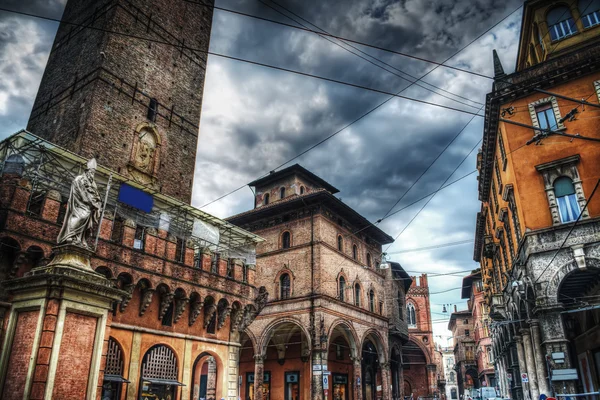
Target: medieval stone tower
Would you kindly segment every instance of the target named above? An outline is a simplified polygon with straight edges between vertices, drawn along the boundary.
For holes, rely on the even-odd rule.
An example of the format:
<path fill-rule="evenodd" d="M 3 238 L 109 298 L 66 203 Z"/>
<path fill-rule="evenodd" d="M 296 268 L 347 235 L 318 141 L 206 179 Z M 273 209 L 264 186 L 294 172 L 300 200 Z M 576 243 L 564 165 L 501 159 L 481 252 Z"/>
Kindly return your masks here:
<path fill-rule="evenodd" d="M 99 163 L 106 165 L 137 182 L 150 186 L 157 191 L 186 202 L 190 202 L 204 82 L 212 19 L 212 7 L 182 0 L 69 0 L 67 4 L 28 124 L 30 132 L 85 157 L 96 157 Z"/>

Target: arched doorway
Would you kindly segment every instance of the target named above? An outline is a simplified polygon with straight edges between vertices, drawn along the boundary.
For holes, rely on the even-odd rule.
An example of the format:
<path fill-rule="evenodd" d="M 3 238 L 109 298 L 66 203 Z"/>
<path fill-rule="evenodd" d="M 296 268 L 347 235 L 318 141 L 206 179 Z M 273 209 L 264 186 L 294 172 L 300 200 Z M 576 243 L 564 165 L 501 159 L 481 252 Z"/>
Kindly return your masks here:
<path fill-rule="evenodd" d="M 330 384 L 330 388 L 333 400 L 349 400 L 353 398 L 354 365 L 352 358 L 356 356 L 356 344 L 355 337 L 352 330 L 344 323 L 338 323 L 331 331 L 329 338 L 329 345 L 327 357 L 327 362 L 328 368 L 331 373 Z"/>
<path fill-rule="evenodd" d="M 577 268 L 568 273 L 560 283 L 557 293 L 557 299 L 564 307 L 566 312 L 562 313 L 563 324 L 565 331 L 565 335 L 569 342 L 563 351 L 571 356 L 571 368 L 577 368 L 580 379 L 575 383 L 577 393 L 588 393 L 597 389 L 595 382 L 600 382 L 600 349 L 597 341 L 590 338 L 600 338 L 600 270 L 597 259 L 586 259 L 587 268 L 583 270 Z"/>
<path fill-rule="evenodd" d="M 184 385 L 178 381 L 179 370 L 177 357 L 173 350 L 165 345 L 155 345 L 149 349 L 143 357 L 140 382 L 140 399 L 156 399 L 175 400 L 177 397 L 177 391 L 178 387 Z"/>
<path fill-rule="evenodd" d="M 465 371 L 464 391 L 465 395 L 469 394 L 470 396 L 474 397 L 474 390 L 480 387 L 477 370 L 473 368 L 470 368 Z"/>
<path fill-rule="evenodd" d="M 101 397 L 102 400 L 120 400 L 124 382 L 125 383 L 131 383 L 123 377 L 124 367 L 123 350 L 119 343 L 111 336 L 108 341 L 108 345 L 104 375 Z"/>
<path fill-rule="evenodd" d="M 407 379 L 411 382 L 410 391 L 404 390 L 404 396 L 411 396 L 415 399 L 419 397 L 425 397 L 429 395 L 429 390 L 427 366 L 428 362 L 427 357 L 423 350 L 418 344 L 411 340 L 403 346 L 403 373 L 406 379 Z"/>
<path fill-rule="evenodd" d="M 240 359 L 240 374 L 242 379 L 241 396 L 242 400 L 306 400 L 310 399 L 311 376 L 310 345 L 307 333 L 300 323 L 287 317 L 276 322 L 266 329 L 260 337 L 262 341 L 256 346 L 258 350 L 257 355 L 247 335 L 242 336 L 242 349 Z"/>
<path fill-rule="evenodd" d="M 193 366 L 193 376 L 191 392 L 191 400 L 199 400 L 203 399 L 208 400 L 214 400 L 219 398 L 218 387 L 218 363 L 216 357 L 206 352 L 204 352 L 197 357 Z"/>
<path fill-rule="evenodd" d="M 382 385 L 381 372 L 379 362 L 379 354 L 377 348 L 371 339 L 366 339 L 363 345 L 361 355 L 362 359 L 361 363 L 363 400 L 375 400 L 379 397 L 381 397 L 381 392 L 378 397 L 377 386 L 381 387 Z"/>

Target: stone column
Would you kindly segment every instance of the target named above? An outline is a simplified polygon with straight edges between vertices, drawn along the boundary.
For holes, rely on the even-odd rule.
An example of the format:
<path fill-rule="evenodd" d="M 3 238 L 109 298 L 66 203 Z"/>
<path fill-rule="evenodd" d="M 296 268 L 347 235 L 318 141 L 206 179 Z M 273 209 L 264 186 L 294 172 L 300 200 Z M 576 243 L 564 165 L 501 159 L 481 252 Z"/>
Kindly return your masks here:
<path fill-rule="evenodd" d="M 529 329 L 526 328 L 521 330 L 523 340 L 529 383 L 529 387 L 533 400 L 539 399 L 539 391 L 537 383 L 537 370 L 535 362 L 531 340 L 531 335 Z"/>
<path fill-rule="evenodd" d="M 496 361 L 496 365 L 495 363 L 497 374 L 497 379 L 498 383 L 499 391 L 503 398 L 506 391 L 505 390 L 505 373 L 503 365 L 500 356 L 497 356 Z"/>
<path fill-rule="evenodd" d="M 544 340 L 542 344 L 546 356 L 551 356 L 552 353 L 562 352 L 565 356 L 565 361 L 561 364 L 551 364 L 553 369 L 562 369 L 577 368 L 577 361 L 570 358 L 569 341 L 566 337 L 565 328 L 563 322 L 563 318 L 560 312 L 563 308 L 554 307 L 552 312 L 544 312 L 539 316 L 540 330 L 544 332 Z M 575 381 L 567 381 L 565 382 L 558 382 L 549 389 L 554 389 L 558 393 L 577 393 Z"/>
<path fill-rule="evenodd" d="M 538 320 L 533 320 L 530 322 L 532 338 L 532 345 L 534 353 L 534 359 L 536 364 L 536 368 L 538 381 L 538 386 L 540 393 L 547 394 L 545 395 L 550 396 L 550 389 L 548 385 L 546 363 L 541 344 L 541 337 Z"/>
<path fill-rule="evenodd" d="M 433 397 L 435 391 L 437 387 L 436 365 L 434 364 L 430 364 L 426 366 L 428 382 L 429 383 L 428 388 L 429 395 Z"/>
<path fill-rule="evenodd" d="M 528 373 L 523 342 L 523 338 L 515 334 L 514 339 L 516 343 L 517 355 L 518 362 L 520 373 Z M 531 398 L 528 392 L 522 384 L 522 391 L 526 400 L 538 400 Z M 518 379 L 517 383 L 521 383 L 521 379 L 520 376 L 514 376 L 513 374 L 513 379 Z"/>
<path fill-rule="evenodd" d="M 311 367 L 312 379 L 312 400 L 323 400 L 323 381 L 322 383 L 323 376 L 321 371 L 315 371 Z M 322 353 L 319 347 L 312 350 L 312 365 L 322 365 Z M 329 389 L 331 391 L 331 384 Z"/>
<path fill-rule="evenodd" d="M 254 355 L 255 362 L 254 383 L 254 388 L 255 400 L 263 400 L 263 391 L 264 369 L 264 360 L 266 359 L 266 355 Z"/>
<path fill-rule="evenodd" d="M 352 357 L 354 374 L 353 377 L 352 382 L 349 382 L 349 386 L 353 388 L 353 400 L 362 400 L 362 374 L 361 361 L 360 357 Z M 357 383 L 360 381 L 360 384 Z"/>
<path fill-rule="evenodd" d="M 383 399 L 391 399 L 391 375 L 390 364 L 388 363 L 384 363 L 381 365 L 382 387 L 382 391 Z"/>

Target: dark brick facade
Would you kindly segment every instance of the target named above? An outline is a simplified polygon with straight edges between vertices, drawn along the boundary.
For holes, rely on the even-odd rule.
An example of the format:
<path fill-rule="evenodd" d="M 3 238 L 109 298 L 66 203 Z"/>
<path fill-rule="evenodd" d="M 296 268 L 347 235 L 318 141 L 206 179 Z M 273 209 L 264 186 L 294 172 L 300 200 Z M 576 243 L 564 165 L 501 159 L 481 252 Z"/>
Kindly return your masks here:
<path fill-rule="evenodd" d="M 212 8 L 181 0 L 103 0 L 69 1 L 56 37 L 28 125 L 29 131 L 87 158 L 96 157 L 99 162 L 144 183 L 148 183 L 161 192 L 187 202 L 191 200 L 191 194 L 207 55 L 212 21 Z M 144 164 L 142 174 L 135 165 L 139 139 L 151 131 L 157 136 L 153 140 L 153 154 L 148 155 L 150 165 Z M 150 99 L 156 99 L 155 116 L 149 115 Z"/>

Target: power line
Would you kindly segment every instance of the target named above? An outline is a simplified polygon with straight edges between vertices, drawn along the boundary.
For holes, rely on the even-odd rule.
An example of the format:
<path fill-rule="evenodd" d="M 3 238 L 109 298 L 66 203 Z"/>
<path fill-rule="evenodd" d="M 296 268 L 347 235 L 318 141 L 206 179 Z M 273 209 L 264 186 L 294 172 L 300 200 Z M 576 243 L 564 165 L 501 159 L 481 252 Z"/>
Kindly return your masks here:
<path fill-rule="evenodd" d="M 477 76 L 494 81 L 494 77 L 457 67 L 445 65 L 446 60 L 442 62 L 439 62 L 390 49 L 332 34 L 315 31 L 308 28 L 290 24 L 230 9 L 215 6 L 198 1 L 188 0 L 185 2 L 206 6 L 206 7 L 264 21 L 303 31 L 320 34 L 326 36 L 342 41 L 348 42 L 383 51 L 431 64 Z M 522 4 L 520 6 L 507 15 L 498 22 L 491 27 L 493 28 L 508 18 L 517 11 L 522 8 Z M 488 32 L 492 28 L 490 28 L 476 38 L 476 41 L 478 39 Z"/>
<path fill-rule="evenodd" d="M 589 203 L 595 194 L 597 189 L 600 184 L 600 178 L 596 184 L 590 196 L 587 200 L 585 204 L 578 217 L 571 227 L 568 233 L 563 241 L 561 245 L 556 251 L 550 261 L 539 276 L 534 282 L 535 285 L 539 280 L 544 274 L 548 269 L 556 257 L 567 241 L 569 237 L 580 220 L 583 214 L 587 208 Z"/>
<path fill-rule="evenodd" d="M 471 243 L 475 242 L 472 238 L 467 240 L 465 240 L 445 243 L 429 246 L 416 248 L 412 248 L 400 250 L 393 252 L 389 252 L 386 254 L 400 254 L 412 252 L 418 252 L 420 251 L 436 249 L 448 247 L 460 245 Z"/>
<path fill-rule="evenodd" d="M 342 40 L 341 42 L 362 54 L 377 61 L 382 64 L 410 77 L 416 80 L 412 81 L 391 71 L 384 67 L 352 51 L 323 35 L 319 32 L 314 32 L 320 37 L 356 56 L 398 77 L 411 83 L 411 84 L 402 90 L 406 90 L 413 85 L 416 85 L 428 91 L 448 99 L 473 108 L 479 108 L 474 106 L 444 95 L 417 83 L 420 79 L 399 69 L 377 57 L 363 51 L 359 48 Z M 318 29 L 320 31 L 326 34 L 330 33 L 311 22 L 273 0 L 270 1 L 296 17 Z M 262 0 L 256 0 L 258 1 L 281 15 L 291 20 L 305 28 L 307 28 L 305 25 L 280 11 Z M 472 102 L 483 106 L 484 104 L 450 92 L 431 84 L 427 84 L 452 95 Z"/>
<path fill-rule="evenodd" d="M 331 135 L 313 145 L 306 150 L 297 155 L 291 159 L 281 164 L 272 170 L 276 170 L 305 154 L 338 134 L 350 126 L 359 121 L 379 108 L 394 98 L 391 97 L 374 107 Z M 521 5 L 509 14 L 476 37 L 460 49 L 447 58 L 441 63 L 434 63 L 436 66 L 422 76 L 421 75 L 420 81 L 441 66 L 445 66 L 444 64 L 478 40 L 517 11 L 523 6 Z M 217 199 L 207 203 L 198 208 L 203 208 L 244 188 L 246 184 L 233 190 L 232 191 L 221 196 Z M 260 177 L 268 176 L 265 174 Z M 343 38 L 338 39 L 349 40 Z"/>
<path fill-rule="evenodd" d="M 0 11 L 4 11 L 67 24 L 132 38 L 175 47 L 179 49 L 185 49 L 236 61 L 250 64 L 302 76 L 351 87 L 376 93 L 383 94 L 434 106 L 471 115 L 477 115 L 477 113 L 449 106 L 434 103 L 423 100 L 417 99 L 380 89 L 373 88 L 340 80 L 277 66 L 219 53 L 191 47 L 181 44 L 175 44 L 158 40 L 95 27 L 91 26 L 68 22 L 53 18 L 41 16 L 3 8 L 0 7 Z"/>

